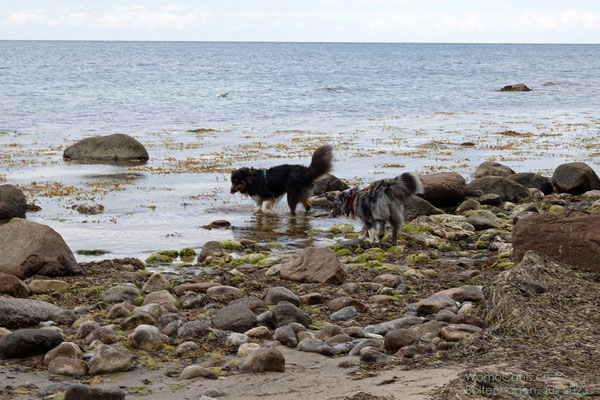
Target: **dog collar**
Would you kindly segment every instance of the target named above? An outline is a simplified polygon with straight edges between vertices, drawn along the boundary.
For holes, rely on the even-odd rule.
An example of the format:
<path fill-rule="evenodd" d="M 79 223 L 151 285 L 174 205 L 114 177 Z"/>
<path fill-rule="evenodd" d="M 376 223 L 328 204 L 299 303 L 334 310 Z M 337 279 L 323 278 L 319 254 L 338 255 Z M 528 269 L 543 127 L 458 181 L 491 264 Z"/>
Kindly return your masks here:
<path fill-rule="evenodd" d="M 267 171 L 265 170 L 263 170 L 263 174 L 264 180 L 267 185 L 269 184 L 267 177 Z"/>

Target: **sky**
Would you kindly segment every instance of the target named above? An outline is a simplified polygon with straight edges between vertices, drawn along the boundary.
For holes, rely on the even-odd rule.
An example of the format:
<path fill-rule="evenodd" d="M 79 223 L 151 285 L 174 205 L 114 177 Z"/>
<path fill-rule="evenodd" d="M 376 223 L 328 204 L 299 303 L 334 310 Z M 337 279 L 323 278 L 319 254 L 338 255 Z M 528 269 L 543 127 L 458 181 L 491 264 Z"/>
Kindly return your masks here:
<path fill-rule="evenodd" d="M 0 0 L 0 40 L 138 40 L 161 41 L 281 41 L 304 42 L 433 42 L 492 43 L 600 43 L 600 0 L 343 0 L 253 0 L 173 0 L 169 1 L 151 0 L 132 2 L 121 0 L 83 1 L 61 0 Z"/>

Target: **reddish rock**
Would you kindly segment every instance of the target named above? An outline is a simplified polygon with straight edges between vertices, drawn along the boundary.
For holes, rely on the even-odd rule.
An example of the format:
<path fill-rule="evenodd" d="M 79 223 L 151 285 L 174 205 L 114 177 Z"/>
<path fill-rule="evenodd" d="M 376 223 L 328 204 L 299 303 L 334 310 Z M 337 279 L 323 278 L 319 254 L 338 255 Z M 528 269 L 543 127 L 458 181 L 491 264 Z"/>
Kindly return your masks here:
<path fill-rule="evenodd" d="M 328 248 L 322 248 L 310 247 L 303 250 L 298 251 L 293 254 L 288 261 L 281 266 L 280 273 L 281 278 L 295 281 L 304 282 L 325 283 L 339 285 L 345 282 L 346 278 L 346 273 L 333 250 Z"/>
<path fill-rule="evenodd" d="M 421 175 L 419 177 L 424 190 L 423 197 L 435 206 L 440 207 L 449 206 L 458 204 L 464 200 L 467 193 L 467 184 L 464 178 L 460 175 L 456 173 L 434 173 L 436 174 Z"/>
<path fill-rule="evenodd" d="M 513 229 L 513 241 L 515 264 L 520 262 L 527 251 L 534 250 L 545 254 L 561 262 L 600 273 L 600 231 L 598 227 L 600 223 L 600 215 L 594 214 L 570 217 L 563 217 L 550 213 L 527 216 L 521 219 Z"/>

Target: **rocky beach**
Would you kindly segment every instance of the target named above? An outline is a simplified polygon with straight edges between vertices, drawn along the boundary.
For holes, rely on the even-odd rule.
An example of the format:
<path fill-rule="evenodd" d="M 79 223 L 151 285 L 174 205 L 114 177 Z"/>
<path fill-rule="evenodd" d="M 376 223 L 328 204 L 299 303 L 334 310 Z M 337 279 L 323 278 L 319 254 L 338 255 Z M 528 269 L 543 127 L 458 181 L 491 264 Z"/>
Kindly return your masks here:
<path fill-rule="evenodd" d="M 600 396 L 599 308 L 600 261 L 600 180 L 591 166 L 581 161 L 557 164 L 548 174 L 513 169 L 509 163 L 484 161 L 466 175 L 449 169 L 443 172 L 419 171 L 425 194 L 410 199 L 398 245 L 358 240 L 358 227 L 350 221 L 325 218 L 338 191 L 369 178 L 346 180 L 329 174 L 316 183 L 311 200 L 314 212 L 294 219 L 281 215 L 254 215 L 258 235 L 222 217 L 202 226 L 203 245 L 160 249 L 140 257 L 139 252 L 116 259 L 102 249 L 72 249 L 59 231 L 36 219 L 40 207 L 31 198 L 51 198 L 52 189 L 43 196 L 33 185 L 0 184 L 0 366 L 0 397 L 8 399 L 238 399 L 353 399 L 572 398 Z M 127 135 L 111 135 L 81 140 L 54 150 L 49 160 L 93 168 L 96 163 L 117 163 L 130 174 L 149 172 L 149 153 L 141 142 Z M 90 220 L 106 212 L 97 192 L 93 198 L 74 188 L 59 195 L 74 214 Z M 504 130 L 497 137 L 520 146 L 533 136 Z M 434 159 L 452 144 L 425 147 Z M 301 151 L 310 151 L 321 138 L 316 136 Z M 480 142 L 463 143 L 456 148 L 480 146 Z M 64 159 L 55 160 L 60 150 Z"/>

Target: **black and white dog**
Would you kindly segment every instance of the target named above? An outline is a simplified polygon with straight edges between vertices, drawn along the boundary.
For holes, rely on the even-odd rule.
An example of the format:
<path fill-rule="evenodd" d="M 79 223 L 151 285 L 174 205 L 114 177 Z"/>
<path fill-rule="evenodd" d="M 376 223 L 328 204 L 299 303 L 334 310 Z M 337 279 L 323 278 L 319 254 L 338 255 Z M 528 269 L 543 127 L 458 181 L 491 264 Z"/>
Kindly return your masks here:
<path fill-rule="evenodd" d="M 271 208 L 277 200 L 287 193 L 287 200 L 291 215 L 295 215 L 297 203 L 301 202 L 307 212 L 311 209 L 308 201 L 314 180 L 330 171 L 332 166 L 333 153 L 331 145 L 322 145 L 314 152 L 310 166 L 284 164 L 263 170 L 245 167 L 233 171 L 231 175 L 231 194 L 238 192 L 252 197 L 257 203 L 256 211 L 261 211 L 265 213 L 272 213 Z"/>
<path fill-rule="evenodd" d="M 356 187 L 345 190 L 335 199 L 331 216 L 335 217 L 343 215 L 359 220 L 363 223 L 360 238 L 364 239 L 368 236 L 371 241 L 375 241 L 375 238 L 382 239 L 385 233 L 385 226 L 388 222 L 392 228 L 392 244 L 396 245 L 398 232 L 404 221 L 404 206 L 407 200 L 414 194 L 423 193 L 423 189 L 420 181 L 415 173 L 404 173 L 396 178 L 379 180 L 363 190 Z"/>

